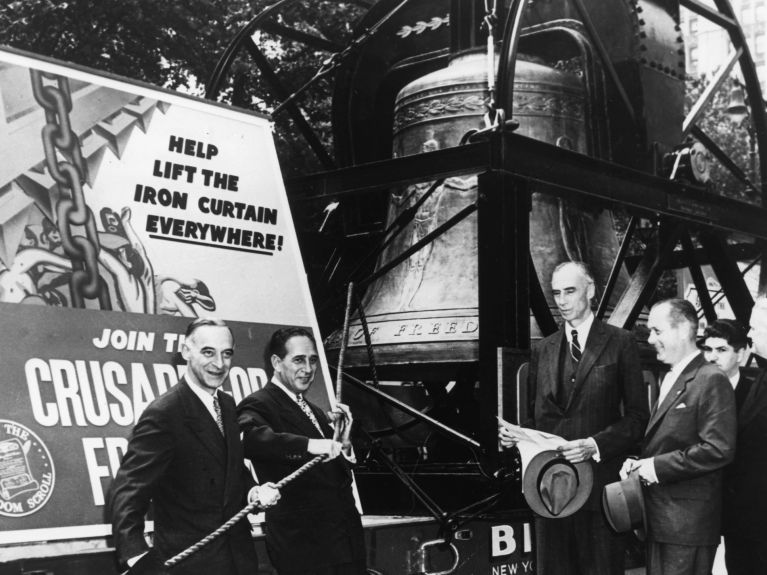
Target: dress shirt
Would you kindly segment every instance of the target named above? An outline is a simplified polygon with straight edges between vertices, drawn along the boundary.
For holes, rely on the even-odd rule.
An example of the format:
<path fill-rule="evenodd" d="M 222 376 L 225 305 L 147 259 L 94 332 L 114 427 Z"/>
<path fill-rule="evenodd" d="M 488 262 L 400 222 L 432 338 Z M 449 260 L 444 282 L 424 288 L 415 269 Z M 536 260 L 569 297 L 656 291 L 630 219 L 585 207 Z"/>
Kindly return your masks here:
<path fill-rule="evenodd" d="M 678 378 L 691 361 L 701 353 L 697 350 L 685 357 L 672 367 L 664 378 L 660 388 L 658 399 L 655 409 L 657 410 Z M 654 458 L 649 458 L 647 478 L 649 484 L 659 483 L 654 463 Z"/>
<path fill-rule="evenodd" d="M 740 379 L 740 370 L 736 371 L 735 375 L 729 378 L 730 381 L 734 391 L 737 387 Z"/>
<path fill-rule="evenodd" d="M 187 381 L 190 388 L 201 401 L 214 420 L 218 426 L 216 412 L 214 406 L 214 394 L 212 394 L 191 381 Z M 219 393 L 218 389 L 213 393 Z"/>
<path fill-rule="evenodd" d="M 297 394 L 291 391 L 280 381 L 273 375 L 271 382 L 273 383 L 280 389 L 298 406 L 298 399 Z M 356 463 L 356 455 L 355 455 L 352 447 L 350 446 L 348 449 L 348 454 L 346 448 L 342 448 L 342 453 L 345 459 L 351 463 Z M 324 438 L 324 432 L 320 431 Z"/>
<path fill-rule="evenodd" d="M 593 312 L 589 312 L 588 317 L 577 327 L 573 327 L 569 322 L 565 322 L 566 330 L 566 337 L 569 346 L 572 342 L 572 330 L 576 330 L 578 334 L 578 338 L 581 350 L 585 350 L 587 339 L 595 318 Z"/>
<path fill-rule="evenodd" d="M 670 368 L 670 370 L 664 378 L 660 387 L 658 401 L 656 405 L 656 409 L 660 406 L 673 385 L 687 366 L 700 352 L 697 350 L 685 357 L 676 364 Z"/>

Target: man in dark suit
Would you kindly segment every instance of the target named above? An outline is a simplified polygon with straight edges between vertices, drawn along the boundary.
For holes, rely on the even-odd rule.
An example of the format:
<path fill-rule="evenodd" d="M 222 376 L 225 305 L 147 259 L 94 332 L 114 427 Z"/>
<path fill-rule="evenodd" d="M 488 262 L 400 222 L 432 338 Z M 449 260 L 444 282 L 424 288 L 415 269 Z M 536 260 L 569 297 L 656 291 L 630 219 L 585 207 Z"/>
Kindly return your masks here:
<path fill-rule="evenodd" d="M 720 369 L 707 362 L 696 346 L 697 314 L 691 303 L 681 299 L 670 299 L 655 304 L 650 311 L 647 325 L 650 331 L 648 342 L 656 348 L 657 359 L 671 367 L 660 385 L 659 396 L 646 429 L 640 460 L 626 460 L 621 475 L 637 472 L 644 486 L 646 516 L 648 575 L 710 575 L 720 535 L 723 467 L 733 460 L 735 449 L 736 419 L 735 397 L 730 382 Z"/>
<path fill-rule="evenodd" d="M 134 428 L 125 454 L 111 490 L 110 505 L 115 542 L 120 563 L 132 566 L 144 573 L 160 573 L 164 561 L 193 545 L 223 524 L 247 504 L 248 488 L 255 483 L 245 467 L 234 402 L 230 396 L 218 390 L 228 376 L 234 347 L 231 331 L 221 320 L 197 319 L 188 326 L 181 356 L 187 361 L 186 373 L 179 383 L 149 405 Z M 224 574 L 253 575 L 257 568 L 257 559 L 248 521 L 241 521 L 230 530 L 175 566 L 171 572 L 175 575 Z M 251 496 L 259 499 L 264 506 L 275 503 L 280 494 L 270 486 L 251 489 Z M 145 517 L 151 502 L 154 514 L 154 547 L 150 550 L 144 538 Z"/>
<path fill-rule="evenodd" d="M 638 352 L 632 334 L 597 320 L 591 310 L 590 303 L 595 294 L 594 280 L 585 265 L 579 262 L 567 262 L 557 267 L 552 276 L 552 288 L 555 302 L 565 323 L 560 330 L 539 342 L 532 350 L 528 380 L 534 402 L 531 408 L 533 417 L 523 425 L 561 436 L 569 441 L 559 449 L 570 462 L 591 461 L 594 469 L 594 483 L 591 495 L 583 508 L 569 517 L 558 519 L 536 518 L 537 570 L 538 575 L 620 575 L 624 574 L 625 536 L 614 533 L 604 519 L 600 504 L 603 485 L 617 480 L 621 463 L 639 441 L 648 417 L 648 409 Z M 515 441 L 501 428 L 500 439 L 504 446 L 514 445 Z"/>
<path fill-rule="evenodd" d="M 259 479 L 263 481 L 277 481 L 318 455 L 326 455 L 326 460 L 284 487 L 280 504 L 266 512 L 265 530 L 267 549 L 271 560 L 280 575 L 364 575 L 366 571 L 364 536 L 352 489 L 352 478 L 349 463 L 354 461 L 349 436 L 352 418 L 347 407 L 339 403 L 334 418 L 339 418 L 339 432 L 335 435 L 326 415 L 315 405 L 305 400 L 304 395 L 313 382 L 318 364 L 316 345 L 311 331 L 301 328 L 284 328 L 275 332 L 266 347 L 263 358 L 272 378 L 264 388 L 245 398 L 238 406 L 238 421 L 244 436 L 245 456 L 251 459 Z"/>
<path fill-rule="evenodd" d="M 724 536 L 725 560 L 728 575 L 750 575 L 767 572 L 767 499 L 764 495 L 767 472 L 767 386 L 767 375 L 764 370 L 743 369 L 735 390 L 738 415 L 737 430 L 737 445 L 734 462 L 725 469 L 723 500 L 722 532 Z M 750 322 L 754 353 L 767 359 L 767 299 L 762 297 L 757 299 L 752 311 Z M 737 348 L 742 345 L 745 351 L 746 334 L 744 330 L 729 334 L 714 322 L 710 328 L 718 328 L 719 338 L 712 340 L 710 336 L 704 343 L 707 347 L 726 342 L 730 347 Z M 707 332 L 714 337 L 718 332 L 707 328 Z"/>

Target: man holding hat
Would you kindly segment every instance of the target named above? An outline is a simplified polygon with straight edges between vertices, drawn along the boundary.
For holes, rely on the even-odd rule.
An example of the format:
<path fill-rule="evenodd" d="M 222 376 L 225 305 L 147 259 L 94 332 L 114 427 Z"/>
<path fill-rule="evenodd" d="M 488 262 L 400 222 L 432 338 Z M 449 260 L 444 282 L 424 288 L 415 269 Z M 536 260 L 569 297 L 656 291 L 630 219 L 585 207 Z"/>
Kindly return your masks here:
<path fill-rule="evenodd" d="M 735 393 L 738 414 L 737 431 L 737 447 L 734 462 L 725 469 L 722 528 L 725 546 L 725 559 L 728 575 L 748 575 L 767 572 L 767 499 L 764 495 L 767 471 L 767 375 L 764 370 L 759 370 L 750 377 L 745 371 L 736 382 Z M 767 299 L 763 296 L 757 299 L 752 311 L 750 322 L 754 353 L 763 358 L 767 358 Z M 743 329 L 731 336 L 717 324 L 730 320 L 717 320 L 706 331 L 712 336 L 720 333 L 720 339 L 707 338 L 703 343 L 707 347 L 726 341 L 728 346 L 745 349 L 746 335 Z"/>
<path fill-rule="evenodd" d="M 736 421 L 735 397 L 730 382 L 721 370 L 707 362 L 696 346 L 698 320 L 695 308 L 685 299 L 670 299 L 655 304 L 650 311 L 647 324 L 650 331 L 648 342 L 655 347 L 658 359 L 671 367 L 660 385 L 659 396 L 650 417 L 642 447 L 641 460 L 626 460 L 621 471 L 623 477 L 632 472 L 638 473 L 643 484 L 646 515 L 648 575 L 710 575 L 720 535 L 723 467 L 733 460 L 735 449 Z"/>
<path fill-rule="evenodd" d="M 600 501 L 604 485 L 617 480 L 621 462 L 641 438 L 648 416 L 648 409 L 638 352 L 632 335 L 625 330 L 603 323 L 595 318 L 590 305 L 595 293 L 594 279 L 582 262 L 565 262 L 554 270 L 551 284 L 555 302 L 565 323 L 561 329 L 541 341 L 532 349 L 528 380 L 534 404 L 530 405 L 531 421 L 523 422 L 525 426 L 561 436 L 569 442 L 559 448 L 560 453 L 573 467 L 569 471 L 561 465 L 551 469 L 553 493 L 568 493 L 568 478 L 582 477 L 578 467 L 584 465 L 593 467 L 593 487 L 587 500 L 581 509 L 567 516 L 537 512 L 536 523 L 537 556 L 536 565 L 538 575 L 564 574 L 615 575 L 624 573 L 625 537 L 612 531 L 602 515 Z M 502 426 L 500 433 L 501 442 L 506 448 L 516 444 L 514 437 Z"/>

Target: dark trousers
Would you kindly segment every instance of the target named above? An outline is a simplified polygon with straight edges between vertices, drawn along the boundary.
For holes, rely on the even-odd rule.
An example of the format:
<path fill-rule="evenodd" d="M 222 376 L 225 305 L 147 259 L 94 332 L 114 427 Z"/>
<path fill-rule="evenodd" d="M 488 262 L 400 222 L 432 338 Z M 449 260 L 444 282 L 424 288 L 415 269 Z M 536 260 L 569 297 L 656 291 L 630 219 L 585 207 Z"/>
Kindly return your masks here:
<path fill-rule="evenodd" d="M 728 575 L 752 575 L 767 574 L 767 546 L 764 542 L 751 541 L 736 537 L 724 536 L 725 562 Z"/>
<path fill-rule="evenodd" d="M 600 511 L 582 509 L 567 518 L 556 519 L 536 518 L 535 524 L 537 556 L 536 575 L 624 575 L 626 536 L 614 532 L 606 523 Z"/>
<path fill-rule="evenodd" d="M 279 571 L 279 575 L 366 575 L 366 561 L 362 560 L 358 561 L 320 567 L 316 569 L 308 571 Z"/>
<path fill-rule="evenodd" d="M 717 545 L 709 546 L 696 546 L 680 545 L 652 542 L 647 542 L 647 556 L 648 560 L 647 575 L 710 575 L 715 560 Z"/>

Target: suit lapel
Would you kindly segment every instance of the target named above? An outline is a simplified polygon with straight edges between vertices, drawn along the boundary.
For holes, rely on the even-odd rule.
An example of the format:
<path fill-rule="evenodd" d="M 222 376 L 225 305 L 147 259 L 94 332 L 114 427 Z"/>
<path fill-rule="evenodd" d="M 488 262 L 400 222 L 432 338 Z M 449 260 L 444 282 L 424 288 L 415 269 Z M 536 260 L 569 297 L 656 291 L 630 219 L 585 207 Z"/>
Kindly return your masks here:
<path fill-rule="evenodd" d="M 738 429 L 741 430 L 747 426 L 760 411 L 767 408 L 767 389 L 764 388 L 767 386 L 767 371 L 763 371 L 751 381 L 749 389 L 744 399 L 740 413 L 738 415 Z M 745 382 L 741 381 L 741 385 Z"/>
<path fill-rule="evenodd" d="M 569 409 L 574 399 L 580 391 L 585 381 L 587 376 L 604 349 L 608 341 L 607 333 L 599 320 L 594 319 L 593 323 L 584 346 L 581 360 L 577 366 L 575 376 L 575 381 L 572 387 L 567 403 L 566 409 Z"/>
<path fill-rule="evenodd" d="M 648 436 L 654 428 L 661 420 L 671 407 L 677 404 L 681 396 L 685 390 L 688 382 L 694 379 L 700 367 L 705 361 L 702 355 L 698 354 L 686 367 L 676 380 L 667 394 L 664 398 L 662 403 L 658 405 L 652 414 L 647 426 L 645 435 Z"/>
<path fill-rule="evenodd" d="M 542 395 L 548 398 L 551 404 L 562 411 L 562 407 L 557 403 L 557 389 L 561 375 L 559 374 L 560 359 L 563 343 L 566 340 L 563 328 L 558 331 L 545 342 L 545 348 L 542 352 L 539 367 L 539 376 L 538 380 L 543 382 Z"/>
<path fill-rule="evenodd" d="M 311 438 L 322 438 L 322 436 L 310 420 L 293 399 L 289 398 L 285 392 L 270 381 L 265 388 L 265 392 L 270 394 L 280 410 L 280 414 L 284 422 L 291 424 L 297 432 Z"/>
<path fill-rule="evenodd" d="M 226 463 L 226 446 L 215 422 L 201 401 L 190 388 L 186 380 L 182 379 L 178 384 L 183 386 L 181 390 L 181 395 L 184 408 L 184 421 L 186 425 L 203 445 L 213 454 L 223 467 Z"/>

